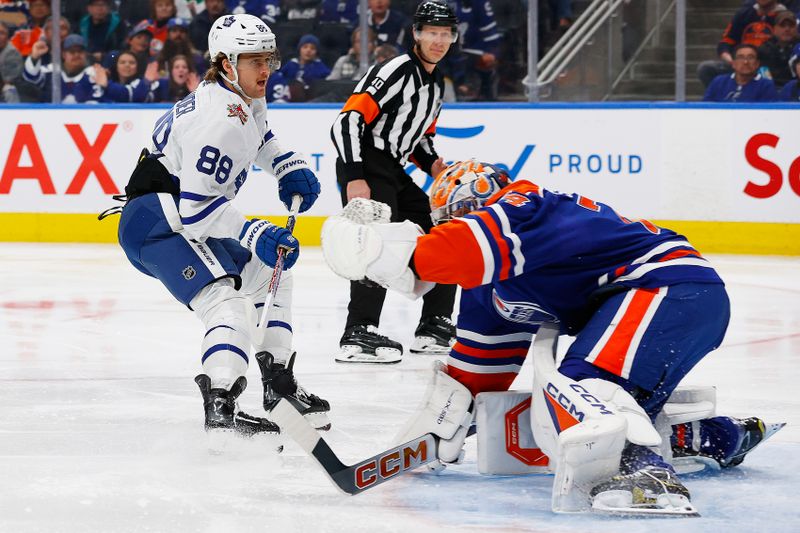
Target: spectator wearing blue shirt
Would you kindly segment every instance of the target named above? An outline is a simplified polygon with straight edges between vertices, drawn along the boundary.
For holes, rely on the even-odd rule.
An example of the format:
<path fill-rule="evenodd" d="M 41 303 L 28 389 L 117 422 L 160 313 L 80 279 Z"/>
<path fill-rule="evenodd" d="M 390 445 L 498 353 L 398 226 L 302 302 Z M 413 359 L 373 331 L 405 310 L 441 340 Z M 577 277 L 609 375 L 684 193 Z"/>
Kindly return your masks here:
<path fill-rule="evenodd" d="M 267 102 L 287 103 L 291 101 L 291 97 L 289 83 L 280 71 L 275 72 L 270 74 L 268 80 L 266 93 L 265 95 Z"/>
<path fill-rule="evenodd" d="M 176 55 L 170 61 L 168 67 L 168 76 L 152 82 L 150 99 L 155 102 L 178 102 L 196 89 L 201 81 L 197 74 L 191 61 L 186 56 L 180 55 Z"/>
<path fill-rule="evenodd" d="M 134 53 L 127 51 L 123 51 L 116 57 L 110 73 L 99 63 L 87 69 L 87 75 L 79 80 L 74 93 L 77 102 L 94 103 L 119 103 L 146 102 L 150 93 L 150 84 L 142 78 L 137 77 L 138 59 Z"/>
<path fill-rule="evenodd" d="M 719 102 L 773 102 L 777 100 L 778 96 L 773 82 L 759 74 L 760 63 L 758 59 L 758 52 L 755 46 L 747 44 L 741 44 L 734 49 L 732 66 L 735 71 L 731 74 L 722 74 L 714 78 L 705 93 L 704 101 Z"/>
<path fill-rule="evenodd" d="M 87 65 L 86 43 L 81 35 L 69 34 L 62 44 L 61 103 L 72 103 L 76 102 L 74 94 L 76 85 L 86 73 Z M 49 47 L 45 41 L 38 41 L 34 45 L 32 52 L 25 61 L 23 71 L 23 79 L 36 86 L 41 92 L 41 102 L 48 102 L 52 101 L 52 90 L 53 64 L 42 65 L 41 57 L 49 51 Z"/>
<path fill-rule="evenodd" d="M 214 22 L 220 17 L 224 15 L 230 14 L 226 5 L 225 0 L 205 0 L 205 10 L 195 15 L 190 24 L 189 32 L 192 43 L 196 49 L 203 53 L 208 50 L 208 35 Z"/>
<path fill-rule="evenodd" d="M 800 102 L 800 43 L 794 47 L 792 55 L 789 61 L 789 66 L 795 78 L 784 86 L 780 94 L 780 101 L 791 102 Z"/>
<path fill-rule="evenodd" d="M 358 25 L 358 12 L 359 0 L 323 0 L 321 10 L 319 16 L 319 22 L 328 23 L 339 23 L 346 24 L 352 27 Z"/>
<path fill-rule="evenodd" d="M 459 21 L 459 37 L 460 51 L 452 53 L 448 61 L 458 100 L 475 100 L 492 101 L 497 99 L 497 58 L 501 41 L 501 37 L 491 5 L 488 0 L 451 0 L 447 3 L 453 8 Z"/>
<path fill-rule="evenodd" d="M 407 47 L 408 41 L 407 36 L 408 30 L 411 26 L 411 22 L 409 18 L 398 10 L 391 10 L 391 0 L 368 0 L 368 9 L 369 7 L 368 20 L 369 26 L 376 34 L 378 44 L 388 43 L 393 45 L 404 51 Z"/>
<path fill-rule="evenodd" d="M 279 71 L 290 84 L 292 101 L 307 101 L 307 92 L 313 81 L 326 79 L 331 72 L 330 68 L 317 57 L 319 46 L 319 39 L 310 33 L 301 37 L 297 45 L 298 56 L 287 62 Z"/>
<path fill-rule="evenodd" d="M 248 14 L 256 16 L 260 18 L 269 24 L 275 24 L 281 14 L 281 0 L 225 0 L 227 10 L 232 14 Z"/>

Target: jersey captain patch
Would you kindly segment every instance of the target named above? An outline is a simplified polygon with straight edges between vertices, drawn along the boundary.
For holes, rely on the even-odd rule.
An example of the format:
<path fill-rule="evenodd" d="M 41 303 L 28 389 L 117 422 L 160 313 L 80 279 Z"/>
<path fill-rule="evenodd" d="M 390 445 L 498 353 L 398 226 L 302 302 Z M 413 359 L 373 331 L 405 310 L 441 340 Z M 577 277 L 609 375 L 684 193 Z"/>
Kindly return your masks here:
<path fill-rule="evenodd" d="M 241 104 L 234 104 L 232 103 L 227 105 L 228 117 L 235 117 L 239 118 L 242 124 L 246 123 L 249 117 L 247 113 L 243 109 Z"/>

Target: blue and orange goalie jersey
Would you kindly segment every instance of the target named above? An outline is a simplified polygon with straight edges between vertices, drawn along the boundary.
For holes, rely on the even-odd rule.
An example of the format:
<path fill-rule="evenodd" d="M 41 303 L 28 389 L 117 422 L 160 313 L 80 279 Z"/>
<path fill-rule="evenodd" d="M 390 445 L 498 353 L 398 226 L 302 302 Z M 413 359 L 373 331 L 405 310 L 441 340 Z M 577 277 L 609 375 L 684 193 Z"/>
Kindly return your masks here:
<path fill-rule="evenodd" d="M 508 303 L 527 303 L 540 310 L 540 316 L 559 321 L 565 334 L 579 331 L 604 296 L 633 287 L 655 288 L 683 282 L 723 283 L 711 264 L 699 254 L 683 236 L 644 220 L 629 220 L 606 205 L 575 194 L 553 193 L 525 180 L 512 183 L 500 191 L 481 208 L 433 229 L 430 234 L 419 237 L 414 258 L 414 267 L 421 279 L 449 284 L 457 284 L 468 290 L 473 288 L 486 305 L 502 314 Z M 534 322 L 517 316 L 520 322 Z"/>

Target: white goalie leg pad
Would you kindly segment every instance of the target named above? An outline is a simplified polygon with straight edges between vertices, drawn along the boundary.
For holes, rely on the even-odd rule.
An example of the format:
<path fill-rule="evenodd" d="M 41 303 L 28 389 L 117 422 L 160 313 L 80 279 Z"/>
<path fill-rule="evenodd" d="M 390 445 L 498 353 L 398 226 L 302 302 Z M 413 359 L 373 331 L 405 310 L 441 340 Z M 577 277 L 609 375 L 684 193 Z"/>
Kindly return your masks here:
<path fill-rule="evenodd" d="M 662 438 L 646 413 L 631 395 L 619 385 L 609 381 L 595 378 L 581 380 L 579 383 L 594 396 L 602 401 L 617 413 L 625 416 L 627 423 L 627 440 L 635 444 L 652 447 L 662 444 Z"/>
<path fill-rule="evenodd" d="M 550 473 L 549 460 L 542 450 L 536 444 L 531 428 L 531 393 L 520 391 L 483 392 L 476 396 L 478 470 L 481 474 L 492 475 L 500 475 L 539 474 Z"/>
<path fill-rule="evenodd" d="M 626 440 L 627 424 L 626 417 L 617 413 L 580 384 L 557 372 L 554 361 L 558 337 L 558 328 L 554 325 L 542 325 L 536 335 L 533 346 L 534 378 L 531 416 L 533 433 L 537 444 L 548 456 L 555 471 L 552 499 L 553 512 L 575 512 L 588 510 L 590 506 L 589 491 L 597 482 L 618 473 L 621 455 Z"/>
<path fill-rule="evenodd" d="M 433 367 L 433 375 L 415 415 L 410 418 L 392 441 L 398 445 L 407 442 L 430 432 L 439 438 L 437 451 L 439 460 L 446 463 L 458 462 L 463 456 L 463 445 L 474 416 L 474 406 L 473 397 L 469 390 L 446 373 L 446 366 L 440 361 L 435 361 Z"/>
<path fill-rule="evenodd" d="M 211 387 L 229 389 L 237 378 L 246 374 L 250 349 L 250 323 L 252 319 L 252 302 L 234 289 L 232 279 L 221 279 L 206 287 L 191 300 L 190 305 L 206 327 L 206 333 L 201 346 L 203 371 L 211 378 Z"/>

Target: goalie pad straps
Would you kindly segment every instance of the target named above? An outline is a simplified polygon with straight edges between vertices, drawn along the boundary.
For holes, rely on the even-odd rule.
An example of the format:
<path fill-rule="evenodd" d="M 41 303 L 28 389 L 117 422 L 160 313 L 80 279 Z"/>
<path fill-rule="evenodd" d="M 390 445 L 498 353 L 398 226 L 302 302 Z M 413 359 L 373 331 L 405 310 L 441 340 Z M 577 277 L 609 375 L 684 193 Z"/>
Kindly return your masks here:
<path fill-rule="evenodd" d="M 615 412 L 624 416 L 627 422 L 627 429 L 626 436 L 627 440 L 635 444 L 652 447 L 660 445 L 662 441 L 661 437 L 648 416 L 631 395 L 620 386 L 614 383 L 597 378 L 580 380 L 580 385 L 611 407 Z"/>
<path fill-rule="evenodd" d="M 439 437 L 438 450 L 438 458 L 443 462 L 455 462 L 460 459 L 466 435 L 474 415 L 474 406 L 473 397 L 467 388 L 446 373 L 446 366 L 440 361 L 434 361 L 433 374 L 421 403 L 415 415 L 406 422 L 393 441 L 397 444 L 409 441 L 427 433 L 431 433 Z"/>
<path fill-rule="evenodd" d="M 699 421 L 714 417 L 716 413 L 716 389 L 712 386 L 678 386 L 670 396 L 661 412 L 656 417 L 655 426 L 662 438 L 662 443 L 660 447 L 660 453 L 666 461 L 672 461 L 671 437 L 673 432 L 672 425 L 691 423 L 699 430 L 693 431 L 692 449 L 700 450 Z"/>

